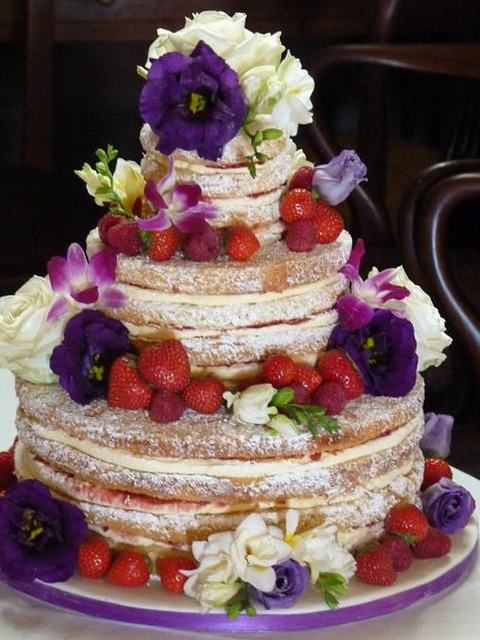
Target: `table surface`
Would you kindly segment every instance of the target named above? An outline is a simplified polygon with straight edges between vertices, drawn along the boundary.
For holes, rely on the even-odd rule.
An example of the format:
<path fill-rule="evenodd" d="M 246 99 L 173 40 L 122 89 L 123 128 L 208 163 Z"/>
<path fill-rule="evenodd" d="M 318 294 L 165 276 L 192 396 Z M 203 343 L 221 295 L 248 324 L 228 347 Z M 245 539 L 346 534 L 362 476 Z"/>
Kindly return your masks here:
<path fill-rule="evenodd" d="M 410 608 L 382 617 L 342 626 L 298 632 L 288 632 L 288 640 L 366 640 L 395 637 L 395 640 L 449 640 L 460 638 L 464 640 L 478 640 L 480 633 L 480 564 L 477 560 L 472 572 L 457 585 L 447 592 L 425 600 Z M 49 640 L 99 640 L 155 640 L 210 640 L 230 637 L 269 640 L 287 640 L 287 633 L 269 632 L 242 634 L 201 633 L 128 625 L 90 617 L 55 608 L 49 605 L 22 596 L 0 582 L 0 637 L 10 640 L 22 639 Z M 14 437 L 13 421 L 15 406 L 12 375 L 0 369 L 0 451 L 9 447 Z M 456 469 L 454 479 L 470 490 L 479 505 L 480 503 L 480 481 Z"/>

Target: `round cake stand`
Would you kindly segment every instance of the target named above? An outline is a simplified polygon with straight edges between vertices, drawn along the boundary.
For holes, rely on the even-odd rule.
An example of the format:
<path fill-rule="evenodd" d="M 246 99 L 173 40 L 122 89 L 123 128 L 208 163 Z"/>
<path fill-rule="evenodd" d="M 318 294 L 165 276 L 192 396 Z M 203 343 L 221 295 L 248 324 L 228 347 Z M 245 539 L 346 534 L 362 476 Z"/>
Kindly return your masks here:
<path fill-rule="evenodd" d="M 170 595 L 163 591 L 156 579 L 146 586 L 138 589 L 129 589 L 111 586 L 104 581 L 90 581 L 76 576 L 65 583 L 48 584 L 38 581 L 27 583 L 10 580 L 0 575 L 1 579 L 14 589 L 28 596 L 55 606 L 95 617 L 127 623 L 202 632 L 211 631 L 241 632 L 258 631 L 294 631 L 335 626 L 381 616 L 415 605 L 423 600 L 446 592 L 465 577 L 475 564 L 478 553 L 478 528 L 476 519 L 472 518 L 467 527 L 452 537 L 452 552 L 446 557 L 433 560 L 415 560 L 411 568 L 398 576 L 396 583 L 390 587 L 374 587 L 352 580 L 347 597 L 342 598 L 337 610 L 328 610 L 318 594 L 311 589 L 294 608 L 285 610 L 259 610 L 256 616 L 250 617 L 242 615 L 232 622 L 222 611 L 201 614 L 197 602 L 185 597 Z"/>

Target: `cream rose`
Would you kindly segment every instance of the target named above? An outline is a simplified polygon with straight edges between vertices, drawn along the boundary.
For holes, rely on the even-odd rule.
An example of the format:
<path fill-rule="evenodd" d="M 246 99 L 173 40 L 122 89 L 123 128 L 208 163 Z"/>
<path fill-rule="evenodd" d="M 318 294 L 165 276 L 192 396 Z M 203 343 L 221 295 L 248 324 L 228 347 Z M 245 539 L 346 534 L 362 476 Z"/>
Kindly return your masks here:
<path fill-rule="evenodd" d="M 50 371 L 49 361 L 53 348 L 61 342 L 65 323 L 68 318 L 66 317 L 54 323 L 47 322 L 46 317 L 51 305 L 58 298 L 51 288 L 48 278 L 33 276 L 13 295 L 0 298 L 0 367 L 8 369 L 20 378 L 37 383 L 53 383 L 57 377 Z"/>

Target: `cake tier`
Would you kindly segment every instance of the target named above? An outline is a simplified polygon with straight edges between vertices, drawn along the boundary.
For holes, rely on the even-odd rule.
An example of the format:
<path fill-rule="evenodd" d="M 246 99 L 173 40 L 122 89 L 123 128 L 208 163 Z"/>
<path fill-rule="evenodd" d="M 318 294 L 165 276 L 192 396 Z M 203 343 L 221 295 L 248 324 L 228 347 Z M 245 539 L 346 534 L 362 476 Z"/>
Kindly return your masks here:
<path fill-rule="evenodd" d="M 207 536 L 212 532 L 233 528 L 249 510 L 262 512 L 268 521 L 282 523 L 287 507 L 299 509 L 302 530 L 324 523 L 336 523 L 345 537 L 358 538 L 379 530 L 389 508 L 400 500 L 414 501 L 421 482 L 423 465 L 418 443 L 423 426 L 422 412 L 423 386 L 420 378 L 411 393 L 402 398 L 364 396 L 349 403 L 338 419 L 340 430 L 335 434 L 321 432 L 314 438 L 307 430 L 293 437 L 271 436 L 260 426 L 239 426 L 227 415 L 204 416 L 190 412 L 177 422 L 163 425 L 150 421 L 145 412 L 116 410 L 100 400 L 86 407 L 77 406 L 56 386 L 18 384 L 19 408 L 17 426 L 21 444 L 17 468 L 21 476 L 39 478 L 65 498 L 79 504 L 93 525 L 107 529 L 113 538 L 140 536 L 162 545 L 182 545 Z"/>

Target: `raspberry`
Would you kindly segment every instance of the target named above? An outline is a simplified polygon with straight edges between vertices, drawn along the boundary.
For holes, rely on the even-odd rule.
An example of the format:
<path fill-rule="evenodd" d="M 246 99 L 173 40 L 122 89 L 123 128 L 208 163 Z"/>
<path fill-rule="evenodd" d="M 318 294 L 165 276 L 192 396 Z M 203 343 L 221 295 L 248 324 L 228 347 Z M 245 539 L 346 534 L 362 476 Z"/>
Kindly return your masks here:
<path fill-rule="evenodd" d="M 138 357 L 138 369 L 143 378 L 159 389 L 173 391 L 181 391 L 186 387 L 190 380 L 190 366 L 188 356 L 182 344 L 179 340 L 171 339 L 150 346 L 141 351 Z"/>
<path fill-rule="evenodd" d="M 221 232 L 211 227 L 208 223 L 204 223 L 196 232 L 185 235 L 183 242 L 183 250 L 187 258 L 193 261 L 202 262 L 207 262 L 215 259 L 220 253 L 222 242 L 222 236 Z"/>
<path fill-rule="evenodd" d="M 111 227 L 121 222 L 122 221 L 122 217 L 118 215 L 110 213 L 106 213 L 99 221 L 97 226 L 100 238 L 104 244 L 108 244 L 108 232 Z"/>
<path fill-rule="evenodd" d="M 142 249 L 142 244 L 141 239 L 136 221 L 122 221 L 108 228 L 107 237 L 107 243 L 115 248 L 122 253 L 131 256 L 135 256 L 140 254 Z"/>
<path fill-rule="evenodd" d="M 186 403 L 182 396 L 177 393 L 166 391 L 155 391 L 153 394 L 151 403 L 149 409 L 149 416 L 153 421 L 161 423 L 167 423 L 176 421 L 182 416 L 186 408 Z"/>
<path fill-rule="evenodd" d="M 303 364 L 297 364 L 293 381 L 298 383 L 305 387 L 309 393 L 313 392 L 322 382 L 322 378 L 320 374 L 317 370 L 310 366 Z"/>
<path fill-rule="evenodd" d="M 451 479 L 453 475 L 452 470 L 447 461 L 439 458 L 427 458 L 425 461 L 423 481 L 421 489 L 423 490 L 436 483 L 443 477 Z"/>
<path fill-rule="evenodd" d="M 412 553 L 415 558 L 423 559 L 443 557 L 449 553 L 451 549 L 451 541 L 448 535 L 429 525 L 427 536 L 426 537 L 412 546 Z"/>
<path fill-rule="evenodd" d="M 267 359 L 263 365 L 263 374 L 265 381 L 277 388 L 281 388 L 289 385 L 293 380 L 296 370 L 296 366 L 293 360 L 289 356 L 282 354 L 274 354 Z"/>
<path fill-rule="evenodd" d="M 165 261 L 171 258 L 180 245 L 182 234 L 176 226 L 172 224 L 171 226 L 164 230 L 159 231 L 157 230 L 150 232 L 150 245 L 146 254 L 154 261 Z"/>
<path fill-rule="evenodd" d="M 311 192 L 306 189 L 301 188 L 287 191 L 282 197 L 280 203 L 280 215 L 284 222 L 291 223 L 303 219 L 311 219 L 315 213 L 316 205 L 315 201 L 312 196 Z"/>
<path fill-rule="evenodd" d="M 349 400 L 357 398 L 363 393 L 364 385 L 362 377 L 346 352 L 341 349 L 329 349 L 322 357 L 317 366 L 318 371 L 322 376 L 324 382 L 336 382 L 342 386 Z"/>
<path fill-rule="evenodd" d="M 288 385 L 294 392 L 293 398 L 291 402 L 295 404 L 306 405 L 311 404 L 311 397 L 309 392 L 305 386 L 299 382 L 293 381 Z"/>
<path fill-rule="evenodd" d="M 316 242 L 320 244 L 329 244 L 335 241 L 344 228 L 344 221 L 338 212 L 325 202 L 321 201 L 317 203 L 315 212 L 312 218 L 316 229 Z"/>
<path fill-rule="evenodd" d="M 399 536 L 391 534 L 388 534 L 382 541 L 381 543 L 387 550 L 392 560 L 395 571 L 400 572 L 404 571 L 410 568 L 413 558 L 411 550 L 407 543 Z"/>
<path fill-rule="evenodd" d="M 312 181 L 314 172 L 314 168 L 306 165 L 299 168 L 294 174 L 289 181 L 288 185 L 288 189 L 291 190 L 298 188 L 305 189 L 311 192 L 312 186 Z"/>
<path fill-rule="evenodd" d="M 217 411 L 221 406 L 223 402 L 223 395 L 225 388 L 223 384 L 219 379 L 213 378 L 205 378 L 191 381 L 184 391 L 184 398 L 187 406 L 200 413 L 211 414 Z"/>
<path fill-rule="evenodd" d="M 254 233 L 247 226 L 240 226 L 232 228 L 228 235 L 226 251 L 230 258 L 236 261 L 246 261 L 256 253 L 260 247 L 260 242 Z"/>
<path fill-rule="evenodd" d="M 308 219 L 299 219 L 289 225 L 285 238 L 286 245 L 290 251 L 301 252 L 310 252 L 316 245 L 316 233 L 315 226 L 312 220 Z"/>
<path fill-rule="evenodd" d="M 315 389 L 311 395 L 312 404 L 319 406 L 324 408 L 327 415 L 339 415 L 347 403 L 347 396 L 342 386 L 334 382 L 325 382 Z"/>

